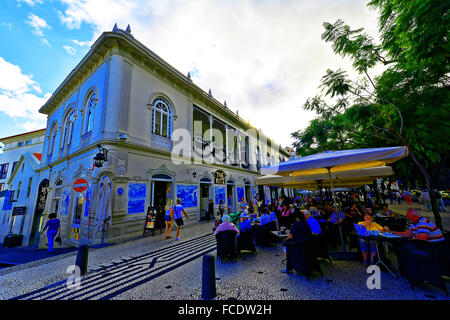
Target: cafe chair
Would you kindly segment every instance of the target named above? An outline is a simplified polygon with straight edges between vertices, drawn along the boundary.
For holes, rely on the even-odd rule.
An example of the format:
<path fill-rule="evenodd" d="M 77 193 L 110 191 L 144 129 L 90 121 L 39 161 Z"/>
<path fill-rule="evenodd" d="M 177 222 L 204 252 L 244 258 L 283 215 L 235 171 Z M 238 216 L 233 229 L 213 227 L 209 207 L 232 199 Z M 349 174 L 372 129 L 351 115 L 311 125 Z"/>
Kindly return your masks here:
<path fill-rule="evenodd" d="M 448 240 L 439 243 L 435 243 L 419 240 L 407 240 L 399 243 L 399 257 L 403 273 L 412 288 L 417 284 L 422 283 L 429 283 L 443 290 L 448 297 L 448 291 L 445 283 L 442 277 L 444 273 L 441 267 L 442 262 L 448 252 Z"/>
<path fill-rule="evenodd" d="M 275 240 L 274 236 L 271 232 L 272 230 L 276 230 L 276 225 L 274 221 L 271 221 L 271 222 L 262 226 L 256 226 L 254 229 L 254 243 L 257 245 L 268 246 Z"/>
<path fill-rule="evenodd" d="M 313 253 L 317 259 L 327 260 L 332 265 L 332 261 L 328 253 L 327 244 L 327 240 L 325 234 L 321 233 L 323 234 L 317 235 L 313 235 L 312 238 L 313 250 L 314 248 Z"/>
<path fill-rule="evenodd" d="M 251 251 L 255 253 L 257 253 L 257 252 L 254 241 L 254 230 L 252 229 L 247 231 L 241 232 L 237 238 L 237 252 L 239 253 L 244 250 Z"/>
<path fill-rule="evenodd" d="M 236 238 L 237 232 L 233 230 L 229 230 L 220 232 L 216 235 L 217 249 L 217 258 L 221 260 L 222 264 L 224 259 L 229 257 L 234 261 L 236 261 L 237 254 L 236 243 Z"/>
<path fill-rule="evenodd" d="M 286 269 L 288 273 L 294 270 L 304 274 L 309 281 L 311 274 L 315 271 L 319 272 L 323 277 L 323 273 L 319 263 L 314 253 L 313 238 L 308 238 L 297 242 L 287 241 L 284 243 L 286 250 Z"/>

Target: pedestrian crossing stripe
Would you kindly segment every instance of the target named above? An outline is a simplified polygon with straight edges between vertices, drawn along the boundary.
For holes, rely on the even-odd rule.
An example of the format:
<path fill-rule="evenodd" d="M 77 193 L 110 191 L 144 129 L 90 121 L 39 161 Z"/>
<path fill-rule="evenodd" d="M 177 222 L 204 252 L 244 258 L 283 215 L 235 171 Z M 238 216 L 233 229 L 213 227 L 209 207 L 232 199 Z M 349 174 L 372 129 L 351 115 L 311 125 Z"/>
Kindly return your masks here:
<path fill-rule="evenodd" d="M 216 250 L 216 239 L 212 233 L 203 235 L 199 237 L 165 247 L 137 256 L 129 257 L 120 261 L 111 261 L 111 266 L 104 266 L 98 271 L 89 272 L 88 275 L 81 279 L 81 286 L 78 290 L 73 290 L 67 287 L 67 281 L 61 282 L 51 286 L 46 286 L 40 289 L 12 298 L 12 300 L 86 300 L 97 299 L 106 300 L 111 299 L 176 269 L 190 262 L 200 258 L 204 255 Z"/>

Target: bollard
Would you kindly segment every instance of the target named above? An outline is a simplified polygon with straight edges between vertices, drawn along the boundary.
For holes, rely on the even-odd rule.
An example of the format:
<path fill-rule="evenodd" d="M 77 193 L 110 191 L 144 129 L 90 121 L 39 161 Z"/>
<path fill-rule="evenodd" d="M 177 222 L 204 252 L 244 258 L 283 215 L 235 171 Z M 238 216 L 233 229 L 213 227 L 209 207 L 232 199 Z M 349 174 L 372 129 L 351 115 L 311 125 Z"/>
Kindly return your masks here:
<path fill-rule="evenodd" d="M 214 256 L 210 255 L 203 256 L 202 277 L 202 300 L 208 300 L 212 299 L 216 297 L 215 268 Z"/>
<path fill-rule="evenodd" d="M 80 275 L 83 276 L 87 273 L 88 259 L 89 250 L 89 246 L 86 244 L 79 246 L 76 259 L 76 267 L 77 265 L 80 269 Z"/>

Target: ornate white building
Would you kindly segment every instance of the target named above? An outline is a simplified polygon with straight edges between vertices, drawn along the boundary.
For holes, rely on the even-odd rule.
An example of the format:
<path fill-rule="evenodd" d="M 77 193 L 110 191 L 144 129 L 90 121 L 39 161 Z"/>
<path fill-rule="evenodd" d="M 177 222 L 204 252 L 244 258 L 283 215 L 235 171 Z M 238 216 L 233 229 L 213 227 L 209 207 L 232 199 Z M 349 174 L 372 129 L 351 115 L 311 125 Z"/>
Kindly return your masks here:
<path fill-rule="evenodd" d="M 116 28 L 112 32 L 104 32 L 92 46 L 90 50 L 56 90 L 40 111 L 48 116 L 40 166 L 37 170 L 34 187 L 34 202 L 43 210 L 34 210 L 34 215 L 27 218 L 24 229 L 24 244 L 28 244 L 44 222 L 49 213 L 56 212 L 62 223 L 63 241 L 74 246 L 87 237 L 88 229 L 93 243 L 98 243 L 103 235 L 110 242 L 143 235 L 148 207 L 164 206 L 168 198 L 181 200 L 191 218 L 189 223 L 196 223 L 207 208 L 209 199 L 213 200 L 217 209 L 220 199 L 233 211 L 242 198 L 249 202 L 257 193 L 261 197 L 271 193 L 255 186 L 254 179 L 258 176 L 260 167 L 286 160 L 289 154 L 218 101 L 194 84 L 188 75 L 183 75 L 134 38 L 130 33 Z M 97 144 L 108 150 L 108 159 L 101 168 L 93 168 L 93 158 L 98 152 Z M 73 191 L 73 182 L 81 177 L 88 181 L 87 202 L 83 194 Z M 108 225 L 106 234 L 99 232 L 101 224 Z"/>

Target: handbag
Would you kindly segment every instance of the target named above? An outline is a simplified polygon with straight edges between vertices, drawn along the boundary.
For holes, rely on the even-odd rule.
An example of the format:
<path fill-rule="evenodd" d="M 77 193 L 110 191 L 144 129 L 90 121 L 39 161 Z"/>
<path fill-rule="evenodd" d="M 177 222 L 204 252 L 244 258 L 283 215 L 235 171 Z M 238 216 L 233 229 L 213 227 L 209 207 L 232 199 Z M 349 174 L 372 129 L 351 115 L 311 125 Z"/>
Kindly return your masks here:
<path fill-rule="evenodd" d="M 55 242 L 56 242 L 60 244 L 62 243 L 62 240 L 60 235 L 57 235 L 56 239 L 55 237 Z"/>

